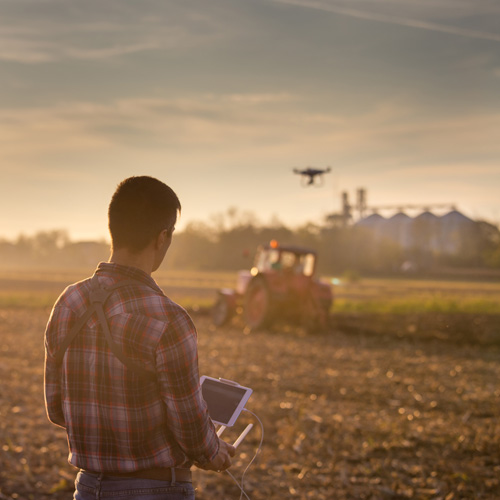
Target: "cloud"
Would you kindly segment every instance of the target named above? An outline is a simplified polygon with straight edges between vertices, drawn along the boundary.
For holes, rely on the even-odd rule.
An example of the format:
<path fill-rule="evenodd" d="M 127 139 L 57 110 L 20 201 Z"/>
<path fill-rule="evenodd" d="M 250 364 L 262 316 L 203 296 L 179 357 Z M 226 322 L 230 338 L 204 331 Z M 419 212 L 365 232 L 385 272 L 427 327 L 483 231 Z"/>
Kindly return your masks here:
<path fill-rule="evenodd" d="M 63 45 L 45 41 L 38 41 L 18 40 L 0 37 L 0 60 L 33 64 L 52 62 L 65 59 L 92 60 L 106 59 L 119 56 L 158 49 L 160 47 L 158 43 L 154 42 L 145 42 L 133 44 L 112 45 L 96 48 L 80 48 L 69 45 Z"/>
<path fill-rule="evenodd" d="M 153 50 L 169 50 L 197 46 L 219 39 L 222 30 L 217 17 L 199 14 L 192 8 L 168 1 L 163 2 L 149 1 L 144 4 L 125 0 L 110 0 L 104 3 L 91 0 L 82 3 L 61 1 L 19 0 L 15 2 L 0 5 L 0 60 L 31 64 L 69 60 L 81 60 L 104 59 Z"/>
<path fill-rule="evenodd" d="M 275 115 L 276 107 L 282 107 L 294 97 L 280 93 L 275 95 L 269 94 L 230 94 L 223 96 L 205 95 L 198 98 L 156 99 L 122 99 L 106 104 L 99 104 L 88 102 L 68 102 L 53 106 L 23 109 L 0 109 L 0 136 L 3 142 L 0 157 L 6 163 L 20 159 L 34 161 L 40 160 L 45 156 L 66 154 L 75 155 L 109 151 L 114 149 L 175 151 L 195 149 L 201 151 L 229 150 L 253 141 L 278 141 L 278 134 L 271 129 L 280 121 Z"/>
<path fill-rule="evenodd" d="M 452 20 L 461 19 L 461 15 L 470 16 L 490 13 L 495 16 L 500 15 L 500 8 L 485 1 L 440 2 L 433 5 L 425 2 L 420 3 L 420 9 L 416 9 L 413 2 L 401 2 L 395 3 L 383 0 L 368 3 L 361 1 L 356 2 L 304 0 L 272 0 L 273 2 L 320 10 L 346 16 L 373 21 L 449 34 L 463 37 L 500 42 L 500 33 L 447 24 L 427 19 L 428 16 L 435 16 L 439 18 L 446 12 L 446 18 Z M 410 10 L 414 17 L 393 14 L 398 11 L 403 13 Z M 356 4 L 363 8 L 359 9 L 351 7 Z M 450 10 L 445 11 L 443 7 Z"/>
<path fill-rule="evenodd" d="M 208 94 L 196 97 L 169 99 L 122 99 L 106 104 L 70 102 L 48 107 L 0 110 L 1 161 L 3 165 L 69 163 L 92 157 L 101 160 L 111 155 L 125 158 L 130 155 L 171 158 L 208 163 L 258 164 L 265 168 L 265 163 L 304 164 L 339 164 L 354 171 L 389 171 L 401 168 L 421 168 L 426 165 L 468 165 L 475 161 L 478 167 L 486 169 L 496 168 L 500 150 L 496 132 L 500 129 L 500 115 L 495 113 L 432 119 L 409 106 L 396 101 L 382 104 L 371 111 L 355 114 L 328 114 L 303 110 L 300 98 L 279 94 L 229 94 L 220 96 Z"/>
<path fill-rule="evenodd" d="M 285 92 L 280 93 L 272 93 L 250 94 L 232 94 L 226 97 L 229 101 L 241 104 L 261 104 L 266 103 L 287 102 L 297 100 L 297 97 Z"/>

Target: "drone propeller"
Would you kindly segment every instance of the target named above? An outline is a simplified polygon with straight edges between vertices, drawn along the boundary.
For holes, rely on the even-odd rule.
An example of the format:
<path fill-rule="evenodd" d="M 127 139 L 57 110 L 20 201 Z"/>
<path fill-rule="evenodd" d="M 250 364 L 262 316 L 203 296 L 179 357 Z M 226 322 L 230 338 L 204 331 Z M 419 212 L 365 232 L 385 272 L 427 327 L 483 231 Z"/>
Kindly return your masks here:
<path fill-rule="evenodd" d="M 305 175 L 302 175 L 300 181 L 302 187 L 306 187 L 310 185 L 311 183 L 311 178 L 309 178 Z"/>
<path fill-rule="evenodd" d="M 321 174 L 317 174 L 314 178 L 313 182 L 314 186 L 319 187 L 323 186 L 324 184 L 324 178 L 322 172 Z"/>

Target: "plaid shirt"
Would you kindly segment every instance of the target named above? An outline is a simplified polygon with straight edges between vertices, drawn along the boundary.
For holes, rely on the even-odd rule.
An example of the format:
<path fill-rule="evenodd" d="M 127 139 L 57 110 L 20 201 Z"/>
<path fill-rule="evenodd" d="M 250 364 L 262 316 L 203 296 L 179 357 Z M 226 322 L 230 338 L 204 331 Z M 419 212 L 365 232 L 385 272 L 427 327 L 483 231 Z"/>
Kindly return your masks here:
<path fill-rule="evenodd" d="M 54 423 L 67 429 L 69 448 L 69 462 L 76 467 L 93 471 L 112 472 L 127 472 L 159 467 L 190 466 L 193 462 L 201 465 L 213 459 L 218 451 L 218 440 L 202 396 L 199 382 L 196 329 L 186 311 L 165 296 L 152 277 L 139 269 L 101 262 L 96 271 L 100 286 L 110 286 L 121 280 L 134 279 L 141 283 L 122 286 L 114 291 L 105 304 L 106 315 L 114 342 L 120 346 L 125 356 L 156 373 L 156 381 L 146 381 L 121 363 L 109 349 L 96 314 L 92 315 L 67 350 L 61 366 L 54 358 L 65 337 L 75 322 L 89 307 L 90 278 L 69 286 L 58 299 L 51 314 L 45 333 L 45 398 L 48 417 Z"/>

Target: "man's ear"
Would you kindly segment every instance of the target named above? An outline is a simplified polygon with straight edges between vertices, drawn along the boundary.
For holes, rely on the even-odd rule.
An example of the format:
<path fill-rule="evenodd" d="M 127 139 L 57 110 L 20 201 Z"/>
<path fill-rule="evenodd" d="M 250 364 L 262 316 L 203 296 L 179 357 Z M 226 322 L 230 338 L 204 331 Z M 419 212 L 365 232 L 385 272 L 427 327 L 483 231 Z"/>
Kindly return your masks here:
<path fill-rule="evenodd" d="M 166 237 L 165 230 L 162 230 L 158 235 L 155 240 L 155 249 L 160 249 L 164 245 Z"/>
<path fill-rule="evenodd" d="M 166 229 L 163 229 L 159 234 L 156 240 L 156 245 L 157 249 L 164 247 L 165 243 L 169 245 L 172 238 L 172 232 L 171 232 Z"/>

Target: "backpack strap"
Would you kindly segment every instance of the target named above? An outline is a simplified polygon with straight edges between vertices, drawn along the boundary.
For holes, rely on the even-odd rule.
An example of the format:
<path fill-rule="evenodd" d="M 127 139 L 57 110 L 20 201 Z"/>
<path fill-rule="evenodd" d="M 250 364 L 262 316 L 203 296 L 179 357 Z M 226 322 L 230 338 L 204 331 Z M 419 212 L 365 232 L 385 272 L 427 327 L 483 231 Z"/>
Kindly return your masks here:
<path fill-rule="evenodd" d="M 91 279 L 91 288 L 89 296 L 91 305 L 87 311 L 80 317 L 64 340 L 60 348 L 55 356 L 56 363 L 61 364 L 63 360 L 66 350 L 90 318 L 95 311 L 97 313 L 98 319 L 104 332 L 105 338 L 109 348 L 120 361 L 123 364 L 142 378 L 152 381 L 156 379 L 155 373 L 145 369 L 139 364 L 132 360 L 127 358 L 120 347 L 113 341 L 107 319 L 104 310 L 104 305 L 112 293 L 117 289 L 124 286 L 138 284 L 138 281 L 130 279 L 121 281 L 109 287 L 100 287 L 96 273 Z"/>

